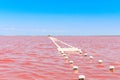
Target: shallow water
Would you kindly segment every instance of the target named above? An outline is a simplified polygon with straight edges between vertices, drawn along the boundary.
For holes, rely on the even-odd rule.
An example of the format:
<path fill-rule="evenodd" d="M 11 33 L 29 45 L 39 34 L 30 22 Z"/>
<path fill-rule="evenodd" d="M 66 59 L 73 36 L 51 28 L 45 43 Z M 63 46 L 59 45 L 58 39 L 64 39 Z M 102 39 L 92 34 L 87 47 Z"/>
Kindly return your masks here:
<path fill-rule="evenodd" d="M 90 55 L 94 56 L 94 57 L 93 61 L 90 61 L 88 57 L 84 57 L 83 54 L 79 54 L 76 52 L 71 53 L 66 52 L 66 53 L 69 58 L 68 60 L 65 60 L 63 56 L 58 52 L 57 51 L 56 47 L 48 37 L 40 36 L 27 37 L 27 36 L 22 37 L 14 36 L 1 36 L 0 39 L 0 80 L 77 80 L 78 76 L 78 75 L 82 74 L 86 76 L 86 80 L 120 80 L 120 53 L 120 37 L 77 37 L 79 36 L 73 37 L 55 37 L 69 44 L 79 48 L 82 48 L 84 52 L 88 53 L 88 55 Z M 79 68 L 78 73 L 76 73 L 71 69 L 73 65 L 79 66 Z M 110 73 L 109 69 L 110 64 L 115 66 L 115 71 Z M 100 59 L 104 60 L 102 65 L 97 64 L 99 63 L 96 61 Z M 72 65 L 67 62 L 72 59 L 75 63 Z M 59 43 L 60 46 L 65 47 L 64 45 Z"/>

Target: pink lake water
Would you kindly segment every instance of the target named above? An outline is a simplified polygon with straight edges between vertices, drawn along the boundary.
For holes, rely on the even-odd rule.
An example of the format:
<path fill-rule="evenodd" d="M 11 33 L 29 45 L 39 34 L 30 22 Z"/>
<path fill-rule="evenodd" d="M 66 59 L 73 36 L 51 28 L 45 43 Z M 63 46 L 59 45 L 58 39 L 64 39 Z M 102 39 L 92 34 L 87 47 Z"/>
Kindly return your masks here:
<path fill-rule="evenodd" d="M 71 45 L 82 49 L 84 53 L 87 53 L 89 57 L 90 55 L 94 56 L 94 58 L 91 62 L 88 57 L 84 57 L 83 54 L 80 54 L 76 52 L 69 53 L 71 52 L 66 52 L 66 53 L 69 58 L 68 60 L 65 60 L 63 56 L 58 52 L 56 47 L 50 39 L 46 36 L 1 36 L 0 39 L 0 80 L 78 80 L 78 76 L 80 75 L 84 75 L 86 76 L 86 80 L 120 80 L 120 37 L 118 36 L 111 37 L 109 36 L 98 36 L 90 37 L 70 36 L 56 36 L 56 38 L 65 42 Z M 75 73 L 72 68 L 75 65 L 79 66 L 78 73 Z M 115 70 L 113 72 L 109 71 L 109 66 L 111 65 L 115 66 Z M 104 60 L 103 61 L 103 64 L 99 65 L 97 61 L 100 59 Z M 75 64 L 71 65 L 69 64 L 69 60 L 73 60 Z M 59 43 L 60 46 L 65 47 L 64 45 Z"/>

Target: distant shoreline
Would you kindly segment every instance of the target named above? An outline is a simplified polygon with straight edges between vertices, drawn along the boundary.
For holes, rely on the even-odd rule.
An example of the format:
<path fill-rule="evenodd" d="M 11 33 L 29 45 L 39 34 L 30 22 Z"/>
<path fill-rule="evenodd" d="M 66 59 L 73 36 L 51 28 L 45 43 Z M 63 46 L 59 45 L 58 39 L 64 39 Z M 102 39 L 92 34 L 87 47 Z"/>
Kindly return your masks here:
<path fill-rule="evenodd" d="M 49 35 L 52 36 L 64 36 L 62 37 L 67 36 L 78 36 L 85 37 L 83 36 L 88 37 L 120 37 L 120 35 Z M 30 36 L 50 36 L 48 35 L 0 35 L 1 36 L 27 36 L 25 37 Z"/>

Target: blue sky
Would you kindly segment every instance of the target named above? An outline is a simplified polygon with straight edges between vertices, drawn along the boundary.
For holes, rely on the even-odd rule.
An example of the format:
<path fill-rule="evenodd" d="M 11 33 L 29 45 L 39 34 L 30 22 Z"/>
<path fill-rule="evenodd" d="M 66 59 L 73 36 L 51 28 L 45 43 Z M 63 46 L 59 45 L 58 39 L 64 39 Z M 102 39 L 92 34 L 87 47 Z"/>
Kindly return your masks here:
<path fill-rule="evenodd" d="M 0 0 L 0 35 L 50 35 L 48 34 L 55 35 L 120 35 L 120 4 L 119 6 L 120 2 L 119 0 Z"/>

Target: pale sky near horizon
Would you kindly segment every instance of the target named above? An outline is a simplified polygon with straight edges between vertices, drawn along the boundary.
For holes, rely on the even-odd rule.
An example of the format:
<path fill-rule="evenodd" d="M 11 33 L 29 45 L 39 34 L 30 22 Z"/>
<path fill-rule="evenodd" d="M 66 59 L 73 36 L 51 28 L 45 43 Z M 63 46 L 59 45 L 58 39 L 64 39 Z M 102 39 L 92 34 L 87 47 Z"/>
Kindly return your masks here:
<path fill-rule="evenodd" d="M 45 0 L 20 0 L 21 1 L 15 0 L 1 0 L 0 3 L 0 35 L 50 35 L 48 34 L 53 35 L 120 35 L 120 1 L 118 0 L 99 0 L 101 1 L 95 0 L 59 0 Z"/>

